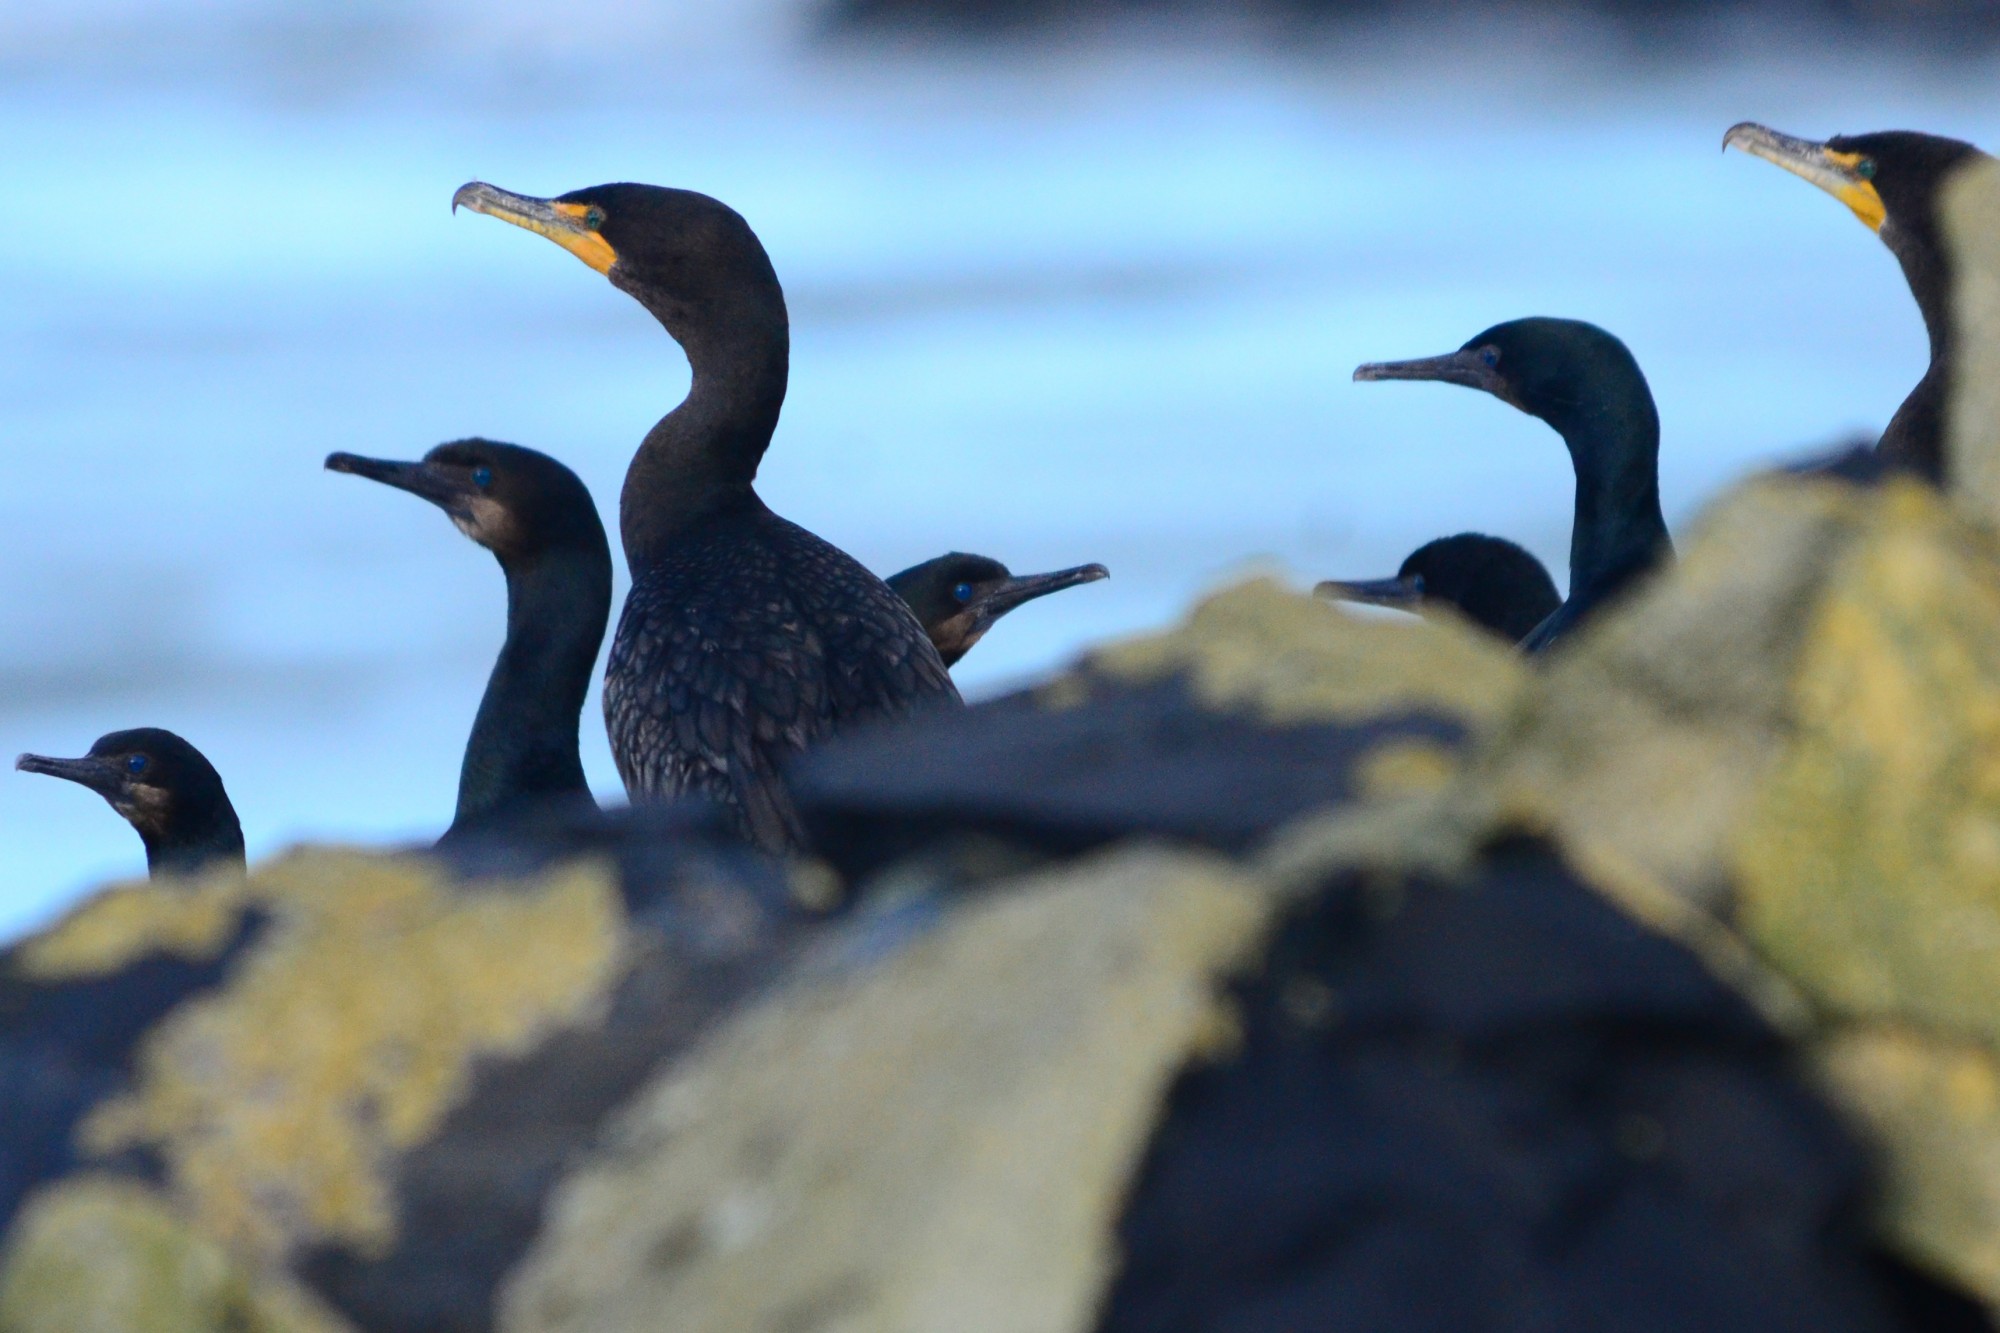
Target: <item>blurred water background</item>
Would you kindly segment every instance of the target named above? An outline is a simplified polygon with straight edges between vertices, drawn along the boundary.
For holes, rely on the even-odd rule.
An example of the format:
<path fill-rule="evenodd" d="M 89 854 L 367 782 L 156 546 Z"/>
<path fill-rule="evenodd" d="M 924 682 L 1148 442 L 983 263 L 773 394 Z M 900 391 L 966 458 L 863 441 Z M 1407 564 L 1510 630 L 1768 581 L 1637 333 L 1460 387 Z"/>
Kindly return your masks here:
<path fill-rule="evenodd" d="M 1570 505 L 1567 457 L 1552 433 L 1488 398 L 1440 386 L 1350 384 L 1356 362 L 1448 350 L 1490 323 L 1531 312 L 1588 317 L 1625 337 L 1650 375 L 1666 423 L 1662 482 L 1673 523 L 1745 469 L 1880 427 L 1925 362 L 1920 326 L 1890 256 L 1835 203 L 1765 165 L 1717 152 L 1723 129 L 1745 117 L 1814 135 L 1907 125 L 2000 142 L 2000 69 L 1984 47 L 1911 44 L 1829 21 L 1642 30 L 1468 7 L 1324 30 L 1157 12 L 978 38 L 836 23 L 806 0 L 528 6 L 515 0 L 425 0 L 306 7 L 269 0 L 0 4 L 0 750 L 80 754 L 101 731 L 144 724 L 180 730 L 218 763 L 258 856 L 299 838 L 422 839 L 449 822 L 460 750 L 505 619 L 499 570 L 424 503 L 320 468 L 329 449 L 405 457 L 473 432 L 550 450 L 586 477 L 612 525 L 620 476 L 637 439 L 685 391 L 685 361 L 643 310 L 551 245 L 447 204 L 471 177 L 538 194 L 625 178 L 696 187 L 737 205 L 767 243 L 795 319 L 792 391 L 760 484 L 769 503 L 887 573 L 953 547 L 991 554 L 1022 570 L 1103 560 L 1114 578 L 1017 612 L 959 670 L 969 695 L 1001 690 L 1103 638 L 1162 624 L 1201 590 L 1258 567 L 1300 579 L 1389 573 L 1420 540 L 1470 527 L 1514 535 L 1563 570 Z M 143 871 L 139 842 L 93 794 L 11 771 L 0 784 L 0 934 L 19 930 L 105 877 Z M 603 798 L 621 798 L 594 702 L 585 716 L 585 761 Z"/>

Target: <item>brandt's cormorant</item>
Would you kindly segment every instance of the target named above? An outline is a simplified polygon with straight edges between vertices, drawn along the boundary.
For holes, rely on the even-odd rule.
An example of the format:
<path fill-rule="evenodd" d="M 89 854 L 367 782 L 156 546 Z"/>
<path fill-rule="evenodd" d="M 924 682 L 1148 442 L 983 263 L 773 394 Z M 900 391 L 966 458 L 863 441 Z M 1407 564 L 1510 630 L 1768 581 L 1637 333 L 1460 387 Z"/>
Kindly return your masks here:
<path fill-rule="evenodd" d="M 1953 336 L 1950 295 L 1953 280 L 1938 213 L 1940 188 L 1958 168 L 1988 156 L 1969 143 L 1910 131 L 1879 132 L 1812 142 L 1748 122 L 1730 128 L 1723 143 L 1777 164 L 1841 200 L 1882 240 L 1898 261 L 1924 321 L 1930 344 L 1930 363 L 1923 377 L 1898 409 L 1876 445 L 1877 456 L 1887 468 L 1912 473 L 1941 486 L 1947 480 L 1944 453 L 1944 412 L 1952 374 Z"/>
<path fill-rule="evenodd" d="M 1108 569 L 1096 563 L 1043 574 L 1015 576 L 1000 562 L 982 556 L 952 552 L 889 576 L 886 583 L 909 604 L 947 667 L 954 666 L 1001 616 L 1031 600 L 1080 584 L 1108 578 Z"/>
<path fill-rule="evenodd" d="M 788 377 L 789 326 L 782 290 L 764 248 L 744 219 L 719 201 L 690 191 L 635 184 L 594 186 L 551 199 L 524 197 L 476 181 L 461 188 L 452 201 L 553 239 L 645 306 L 686 352 L 693 376 L 687 397 L 650 430 L 629 467 L 620 502 L 621 537 L 633 581 L 610 651 L 604 698 L 611 750 L 634 801 L 701 792 L 733 809 L 741 830 L 759 847 L 778 852 L 802 846 L 804 831 L 779 771 L 787 757 L 855 724 L 903 715 L 928 702 L 959 702 L 945 666 L 909 608 L 884 583 L 843 552 L 766 508 L 751 484 L 778 420 Z"/>
<path fill-rule="evenodd" d="M 1480 389 L 1546 422 L 1564 438 L 1573 462 L 1575 490 L 1568 599 L 1520 643 L 1525 652 L 1546 649 L 1646 570 L 1673 554 L 1660 506 L 1657 467 L 1660 422 L 1649 387 L 1633 356 L 1620 340 L 1594 325 L 1573 320 L 1536 317 L 1503 323 L 1476 335 L 1455 352 L 1423 359 L 1362 365 L 1353 373 L 1356 380 L 1435 380 Z"/>
<path fill-rule="evenodd" d="M 1521 641 L 1558 609 L 1562 601 L 1546 568 L 1538 558 L 1511 541 L 1479 533 L 1463 533 L 1427 542 L 1404 560 L 1395 578 L 1354 581 L 1326 581 L 1317 585 L 1315 593 L 1328 599 L 1356 601 L 1414 611 L 1430 606 L 1447 605 L 1476 624 L 1515 643 Z"/>
<path fill-rule="evenodd" d="M 240 872 L 245 868 L 245 847 L 239 821 L 217 771 L 197 749 L 175 734 L 155 727 L 112 732 L 97 739 L 85 757 L 68 759 L 22 753 L 15 764 L 20 771 L 60 777 L 80 784 L 100 794 L 141 836 L 152 876 L 196 873 L 212 866 L 228 866 Z"/>
<path fill-rule="evenodd" d="M 494 553 L 505 575 L 508 593 L 507 633 L 475 719 L 462 762 L 455 818 L 444 839 L 509 821 L 532 809 L 567 803 L 584 806 L 592 801 L 579 757 L 578 722 L 610 611 L 612 571 L 607 539 L 588 489 L 567 466 L 535 450 L 479 438 L 439 445 L 418 462 L 387 461 L 334 452 L 324 466 L 411 492 L 439 506 L 465 534 Z"/>

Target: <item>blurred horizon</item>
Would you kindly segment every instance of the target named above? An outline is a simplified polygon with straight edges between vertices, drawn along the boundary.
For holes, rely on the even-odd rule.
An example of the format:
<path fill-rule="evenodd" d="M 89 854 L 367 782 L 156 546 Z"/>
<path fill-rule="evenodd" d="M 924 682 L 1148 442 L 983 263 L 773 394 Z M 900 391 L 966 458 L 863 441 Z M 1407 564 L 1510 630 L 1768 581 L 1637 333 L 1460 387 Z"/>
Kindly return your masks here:
<path fill-rule="evenodd" d="M 636 441 L 685 391 L 685 361 L 646 312 L 556 248 L 448 204 L 471 178 L 539 194 L 627 178 L 701 188 L 743 211 L 771 251 L 794 315 L 792 391 L 758 486 L 770 504 L 886 574 L 953 548 L 995 556 L 1020 572 L 1100 560 L 1113 578 L 1033 604 L 997 626 L 956 673 L 969 696 L 986 695 L 1057 666 L 1090 643 L 1167 624 L 1193 596 L 1256 568 L 1310 581 L 1388 573 L 1422 540 L 1471 528 L 1517 538 L 1564 576 L 1571 479 L 1556 436 L 1492 400 L 1440 386 L 1350 384 L 1358 361 L 1448 350 L 1495 321 L 1536 312 L 1593 319 L 1627 340 L 1651 379 L 1664 421 L 1662 486 L 1675 530 L 1743 472 L 1880 428 L 1924 366 L 1923 332 L 1891 256 L 1837 204 L 1767 165 L 1717 151 L 1724 128 L 1746 118 L 1813 135 L 1910 125 L 1993 144 L 2000 109 L 1990 48 L 1898 42 L 1756 16 L 1652 39 L 1592 16 L 1382 19 L 1297 36 L 1242 20 L 1145 14 L 971 42 L 834 22 L 827 8 L 768 0 L 566 10 L 442 0 L 308 12 L 264 0 L 84 0 L 57 8 L 0 3 L 0 119 L 15 150 L 0 269 L 6 449 L 0 493 L 0 748 L 72 755 L 118 727 L 168 726 L 216 761 L 258 857 L 298 839 L 423 840 L 450 821 L 461 748 L 504 625 L 503 581 L 493 561 L 417 500 L 319 469 L 329 450 L 407 457 L 474 433 L 542 448 L 577 468 L 612 525 L 620 478 Z M 21 929 L 106 877 L 144 873 L 139 840 L 94 794 L 48 779 L 10 774 L 0 805 L 13 870 L 0 897 L 0 933 Z M 602 800 L 621 801 L 594 696 L 584 715 L 584 760 Z"/>

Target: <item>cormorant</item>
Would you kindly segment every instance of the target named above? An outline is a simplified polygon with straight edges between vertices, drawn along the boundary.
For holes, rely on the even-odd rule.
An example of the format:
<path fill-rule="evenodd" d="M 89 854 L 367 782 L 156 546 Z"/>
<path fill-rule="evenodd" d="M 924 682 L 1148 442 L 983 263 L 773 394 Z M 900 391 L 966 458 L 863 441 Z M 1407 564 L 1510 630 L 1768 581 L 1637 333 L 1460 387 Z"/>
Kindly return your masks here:
<path fill-rule="evenodd" d="M 191 874 L 220 864 L 244 871 L 245 847 L 239 821 L 215 767 L 193 746 L 173 733 L 155 727 L 112 732 L 97 739 L 85 757 L 69 759 L 22 753 L 16 760 L 17 770 L 64 778 L 98 792 L 141 836 L 151 876 Z"/>
<path fill-rule="evenodd" d="M 1568 599 L 1520 642 L 1524 652 L 1543 651 L 1654 564 L 1672 557 L 1671 541 L 1660 509 L 1657 466 L 1660 421 L 1646 379 L 1625 344 L 1605 330 L 1581 321 L 1536 317 L 1502 323 L 1475 336 L 1454 353 L 1413 360 L 1362 365 L 1354 373 L 1355 380 L 1436 380 L 1482 390 L 1548 423 L 1562 436 L 1570 452 L 1576 479 Z"/>
<path fill-rule="evenodd" d="M 1357 601 L 1409 610 L 1442 603 L 1491 632 L 1518 643 L 1558 609 L 1562 600 L 1546 568 L 1535 556 L 1511 541 L 1479 533 L 1463 533 L 1427 542 L 1406 558 L 1394 578 L 1357 581 L 1324 581 L 1314 588 L 1317 595 L 1331 599 Z"/>
<path fill-rule="evenodd" d="M 567 466 L 533 449 L 476 438 L 439 445 L 417 462 L 387 461 L 334 452 L 324 466 L 408 491 L 439 506 L 465 534 L 494 553 L 505 575 L 508 594 L 507 632 L 472 727 L 462 762 L 455 817 L 443 840 L 510 821 L 528 810 L 565 802 L 583 806 L 592 801 L 579 756 L 579 719 L 610 612 L 612 570 L 607 538 L 587 487 Z"/>
<path fill-rule="evenodd" d="M 952 552 L 889 576 L 885 582 L 909 604 L 947 667 L 955 665 L 1000 617 L 1029 601 L 1077 585 L 1108 578 L 1108 569 L 1095 563 L 1043 574 L 1015 576 L 1001 563 L 983 556 Z"/>
<path fill-rule="evenodd" d="M 1732 146 L 1781 166 L 1839 199 L 1884 242 L 1899 263 L 1923 319 L 1930 343 L 1930 364 L 1921 380 L 1900 406 L 1877 443 L 1876 452 L 1885 467 L 1918 475 L 1937 485 L 1945 484 L 1944 416 L 1952 369 L 1954 339 L 1949 298 L 1953 279 L 1937 212 L 1941 186 L 1958 168 L 1988 156 L 1967 142 L 1909 131 L 1890 131 L 1809 141 L 1745 121 L 1725 133 L 1724 149 Z"/>
<path fill-rule="evenodd" d="M 960 701 L 944 664 L 905 602 L 850 556 L 766 508 L 751 485 L 779 417 L 787 383 L 789 332 L 783 292 L 763 246 L 742 217 L 719 201 L 687 190 L 614 183 L 540 200 L 475 182 L 458 189 L 452 201 L 551 238 L 644 305 L 684 349 L 693 373 L 688 396 L 649 431 L 628 469 L 620 502 L 620 531 L 633 582 L 609 652 L 604 702 L 613 755 L 634 801 L 701 792 L 731 808 L 744 835 L 767 851 L 802 847 L 805 833 L 779 770 L 787 757 L 856 724 L 904 715 L 927 703 Z"/>

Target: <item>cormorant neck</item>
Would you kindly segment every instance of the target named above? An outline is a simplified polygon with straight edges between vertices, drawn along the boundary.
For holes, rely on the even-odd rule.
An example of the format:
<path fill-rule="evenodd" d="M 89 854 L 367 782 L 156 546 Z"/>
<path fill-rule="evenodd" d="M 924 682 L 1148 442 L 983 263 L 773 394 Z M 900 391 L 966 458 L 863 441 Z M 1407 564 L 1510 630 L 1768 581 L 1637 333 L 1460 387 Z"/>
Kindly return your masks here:
<path fill-rule="evenodd" d="M 182 819 L 177 811 L 174 829 L 164 835 L 135 824 L 144 844 L 150 876 L 195 874 L 218 864 L 227 864 L 240 872 L 246 869 L 245 845 L 236 813 L 225 795 L 217 806 Z"/>
<path fill-rule="evenodd" d="M 1940 486 L 1946 481 L 1943 443 L 1945 404 L 1953 368 L 1954 342 L 1949 298 L 1950 278 L 1944 253 L 1935 237 L 1885 223 L 1880 235 L 1898 261 L 1925 323 L 1931 358 L 1925 374 L 1898 409 L 1878 443 L 1878 453 L 1895 468 L 1917 474 Z"/>
<path fill-rule="evenodd" d="M 501 560 L 508 587 L 508 631 L 480 705 L 464 755 L 452 834 L 522 804 L 567 798 L 590 799 L 579 755 L 579 720 L 608 618 L 612 593 L 609 550 L 601 543 L 541 553 L 525 561 Z"/>
<path fill-rule="evenodd" d="M 767 262 L 755 281 L 726 283 L 702 301 L 683 300 L 612 268 L 611 280 L 645 305 L 683 348 L 692 370 L 688 397 L 649 432 L 628 469 L 620 500 L 621 537 L 629 565 L 636 569 L 686 527 L 748 490 L 775 429 L 786 391 L 789 350 L 788 318 L 781 289 Z"/>
<path fill-rule="evenodd" d="M 1658 477 L 1659 420 L 1649 390 L 1641 383 L 1550 421 L 1562 435 L 1572 457 L 1576 483 L 1571 552 L 1569 597 L 1594 596 L 1672 550 L 1660 503 Z"/>

